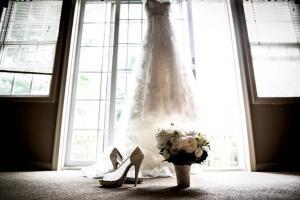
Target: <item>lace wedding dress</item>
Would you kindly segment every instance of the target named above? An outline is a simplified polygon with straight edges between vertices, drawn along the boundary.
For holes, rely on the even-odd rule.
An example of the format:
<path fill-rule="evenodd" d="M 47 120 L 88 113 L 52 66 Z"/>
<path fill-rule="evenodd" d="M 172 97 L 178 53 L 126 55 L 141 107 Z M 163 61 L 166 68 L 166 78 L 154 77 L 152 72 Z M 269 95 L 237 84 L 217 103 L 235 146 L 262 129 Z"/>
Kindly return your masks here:
<path fill-rule="evenodd" d="M 198 108 L 196 102 L 194 91 L 194 78 L 190 66 L 184 66 L 180 60 L 176 48 L 176 40 L 173 33 L 170 18 L 169 20 L 170 2 L 161 3 L 155 0 L 147 0 L 145 5 L 148 17 L 148 30 L 145 40 L 143 60 L 141 68 L 135 70 L 136 85 L 129 93 L 128 101 L 122 114 L 120 127 L 118 133 L 115 137 L 115 145 L 120 149 L 122 153 L 129 154 L 136 146 L 140 146 L 143 150 L 145 155 L 141 170 L 143 177 L 170 176 L 173 172 L 173 166 L 166 162 L 163 162 L 163 157 L 159 155 L 159 151 L 156 146 L 156 141 L 155 134 L 158 128 L 168 127 L 172 122 L 179 127 L 186 128 L 196 128 L 198 118 L 197 114 Z M 97 169 L 97 175 L 101 175 L 101 171 L 105 170 L 104 157 Z M 89 170 L 85 170 L 86 174 L 91 174 Z M 107 160 L 109 155 L 105 155 Z"/>

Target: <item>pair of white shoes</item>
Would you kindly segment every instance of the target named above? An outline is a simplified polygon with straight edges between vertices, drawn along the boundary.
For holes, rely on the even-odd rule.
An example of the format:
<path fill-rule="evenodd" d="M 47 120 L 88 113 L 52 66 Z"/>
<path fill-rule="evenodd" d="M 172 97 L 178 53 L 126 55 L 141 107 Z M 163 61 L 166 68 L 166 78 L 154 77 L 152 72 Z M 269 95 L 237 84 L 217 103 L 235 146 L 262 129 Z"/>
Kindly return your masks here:
<path fill-rule="evenodd" d="M 112 163 L 113 167 L 113 171 L 105 173 L 102 179 L 100 179 L 100 184 L 104 187 L 118 187 L 122 186 L 124 182 L 130 183 L 134 183 L 135 187 L 138 183 L 142 182 L 142 178 L 138 178 L 139 170 L 141 165 L 144 158 L 144 155 L 141 149 L 142 148 L 136 147 L 135 149 L 127 159 L 124 159 L 122 155 L 118 150 L 117 148 L 114 148 L 110 154 L 110 159 Z M 135 175 L 136 176 L 132 177 L 127 176 L 129 169 L 133 166 L 134 166 Z"/>

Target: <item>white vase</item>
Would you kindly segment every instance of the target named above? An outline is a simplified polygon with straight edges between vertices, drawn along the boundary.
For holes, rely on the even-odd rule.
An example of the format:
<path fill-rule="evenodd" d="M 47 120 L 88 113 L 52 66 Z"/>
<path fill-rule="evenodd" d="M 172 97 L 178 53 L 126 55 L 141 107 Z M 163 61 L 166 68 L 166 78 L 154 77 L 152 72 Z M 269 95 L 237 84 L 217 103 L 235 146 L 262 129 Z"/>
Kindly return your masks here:
<path fill-rule="evenodd" d="M 175 170 L 177 181 L 177 186 L 180 188 L 186 188 L 190 186 L 190 171 L 191 165 L 175 165 L 174 163 Z"/>

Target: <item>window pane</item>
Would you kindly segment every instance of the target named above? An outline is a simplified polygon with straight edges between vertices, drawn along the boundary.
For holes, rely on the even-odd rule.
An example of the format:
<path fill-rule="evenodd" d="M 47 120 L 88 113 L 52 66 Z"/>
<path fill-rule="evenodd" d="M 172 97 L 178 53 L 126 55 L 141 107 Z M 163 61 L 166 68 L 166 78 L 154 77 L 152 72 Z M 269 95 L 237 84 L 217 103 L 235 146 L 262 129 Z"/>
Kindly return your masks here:
<path fill-rule="evenodd" d="M 118 60 L 117 62 L 119 67 L 117 68 L 121 69 L 125 69 L 126 68 L 127 60 L 127 47 L 125 46 L 119 46 L 118 49 Z"/>
<path fill-rule="evenodd" d="M 109 11 L 109 4 L 104 3 L 98 4 L 100 3 L 94 4 L 96 3 L 87 3 L 89 4 L 85 4 L 84 18 L 84 22 L 105 22 L 106 20 L 106 16 Z"/>
<path fill-rule="evenodd" d="M 37 51 L 34 65 L 34 69 L 29 69 L 31 68 L 25 69 L 28 71 L 32 71 L 48 73 L 52 73 L 54 61 L 55 49 L 55 45 L 40 45 L 37 47 Z"/>
<path fill-rule="evenodd" d="M 29 25 L 29 30 L 28 30 L 26 35 L 25 36 L 25 40 L 30 41 L 39 41 L 43 39 L 43 23 L 39 22 L 33 22 L 33 23 Z M 41 19 L 43 19 L 42 17 Z"/>
<path fill-rule="evenodd" d="M 128 49 L 127 67 L 127 69 L 132 69 L 141 63 L 141 57 L 142 47 L 140 46 L 129 46 Z"/>
<path fill-rule="evenodd" d="M 128 38 L 128 23 L 123 21 L 120 21 L 119 34 L 119 43 L 127 43 L 128 39 L 127 36 Z"/>
<path fill-rule="evenodd" d="M 300 72 L 300 64 L 299 60 L 297 61 L 287 60 L 273 59 L 258 59 L 253 59 L 255 77 L 256 85 L 258 85 L 257 92 L 258 96 L 263 97 L 286 97 L 284 96 L 295 97 L 300 96 L 300 78 L 299 80 Z"/>
<path fill-rule="evenodd" d="M 99 105 L 99 101 L 81 101 L 77 100 L 75 104 L 74 121 L 74 129 L 97 129 L 98 125 L 98 119 Z"/>
<path fill-rule="evenodd" d="M 100 97 L 100 73 L 79 73 L 78 77 L 77 87 L 77 91 L 76 95 L 78 99 L 99 99 Z"/>
<path fill-rule="evenodd" d="M 14 74 L 10 73 L 0 73 L 0 95 L 10 95 L 11 93 L 12 84 L 13 82 Z"/>
<path fill-rule="evenodd" d="M 126 75 L 126 72 L 118 72 L 117 79 L 117 83 L 116 98 L 124 98 L 126 94 L 126 89 L 127 87 L 126 82 L 127 84 L 126 77 L 127 79 Z"/>
<path fill-rule="evenodd" d="M 49 95 L 49 91 L 51 82 L 51 76 L 49 75 L 33 75 L 32 86 L 30 93 L 32 95 Z"/>
<path fill-rule="evenodd" d="M 19 51 L 20 51 L 19 47 L 17 45 L 14 45 L 10 46 L 5 46 L 4 49 L 4 54 L 0 68 L 5 69 L 13 68 L 12 69 L 16 68 L 16 66 L 18 66 Z"/>
<path fill-rule="evenodd" d="M 257 30 L 260 43 L 261 42 L 272 42 L 276 43 L 280 42 L 284 43 L 293 43 L 297 42 L 297 40 L 295 32 L 294 27 L 291 21 L 289 22 L 281 22 L 283 23 L 277 22 L 263 22 L 257 23 Z"/>
<path fill-rule="evenodd" d="M 122 4 L 121 3 L 120 12 L 120 17 L 121 21 L 123 19 L 128 19 L 129 4 L 124 4 L 126 3 Z"/>
<path fill-rule="evenodd" d="M 14 82 L 13 87 L 12 94 L 15 95 L 28 95 L 30 94 L 30 90 L 32 79 L 32 75 L 24 74 L 15 74 Z"/>
<path fill-rule="evenodd" d="M 129 4 L 129 19 L 141 19 L 142 17 L 142 6 L 144 5 L 140 4 Z"/>
<path fill-rule="evenodd" d="M 128 24 L 128 43 L 141 43 L 141 26 L 142 26 L 141 22 L 135 23 L 137 22 L 132 22 Z"/>
<path fill-rule="evenodd" d="M 71 155 L 70 157 L 72 161 L 78 161 L 76 160 L 85 161 L 95 161 L 96 159 L 97 145 L 98 134 L 96 130 L 74 130 L 72 134 L 72 146 Z"/>
<path fill-rule="evenodd" d="M 33 65 L 35 59 L 37 47 L 33 45 L 23 45 L 25 46 L 21 46 L 19 58 L 19 60 L 18 60 L 20 64 L 25 64 L 25 66 L 19 66 L 21 67 L 25 67 L 27 65 Z"/>
<path fill-rule="evenodd" d="M 105 29 L 106 24 L 102 23 L 104 24 L 85 24 L 83 25 L 82 36 L 82 46 L 102 46 L 104 41 Z"/>
<path fill-rule="evenodd" d="M 103 48 L 97 47 L 82 47 L 80 53 L 79 69 L 85 71 L 100 71 L 101 68 L 100 68 L 102 60 L 102 54 Z"/>

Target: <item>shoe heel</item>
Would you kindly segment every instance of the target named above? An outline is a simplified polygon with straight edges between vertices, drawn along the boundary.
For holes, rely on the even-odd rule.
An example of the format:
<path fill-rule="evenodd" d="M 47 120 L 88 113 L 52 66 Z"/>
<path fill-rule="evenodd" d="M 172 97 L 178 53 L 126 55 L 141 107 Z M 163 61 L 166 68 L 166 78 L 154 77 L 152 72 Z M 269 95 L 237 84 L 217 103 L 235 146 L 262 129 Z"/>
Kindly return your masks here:
<path fill-rule="evenodd" d="M 134 183 L 136 187 L 138 180 L 138 175 L 142 162 L 144 158 L 144 155 L 142 151 L 138 146 L 131 155 L 130 158 L 130 160 L 132 164 L 135 168 L 135 178 Z"/>
<path fill-rule="evenodd" d="M 123 158 L 121 154 L 118 150 L 117 148 L 114 148 L 111 153 L 110 155 L 110 159 L 113 166 L 113 169 L 116 170 L 119 164 L 118 160 L 120 160 L 122 163 Z"/>
<path fill-rule="evenodd" d="M 138 181 L 139 170 L 141 165 L 141 161 L 139 164 L 134 165 L 135 169 L 135 177 L 134 184 L 136 188 Z"/>

